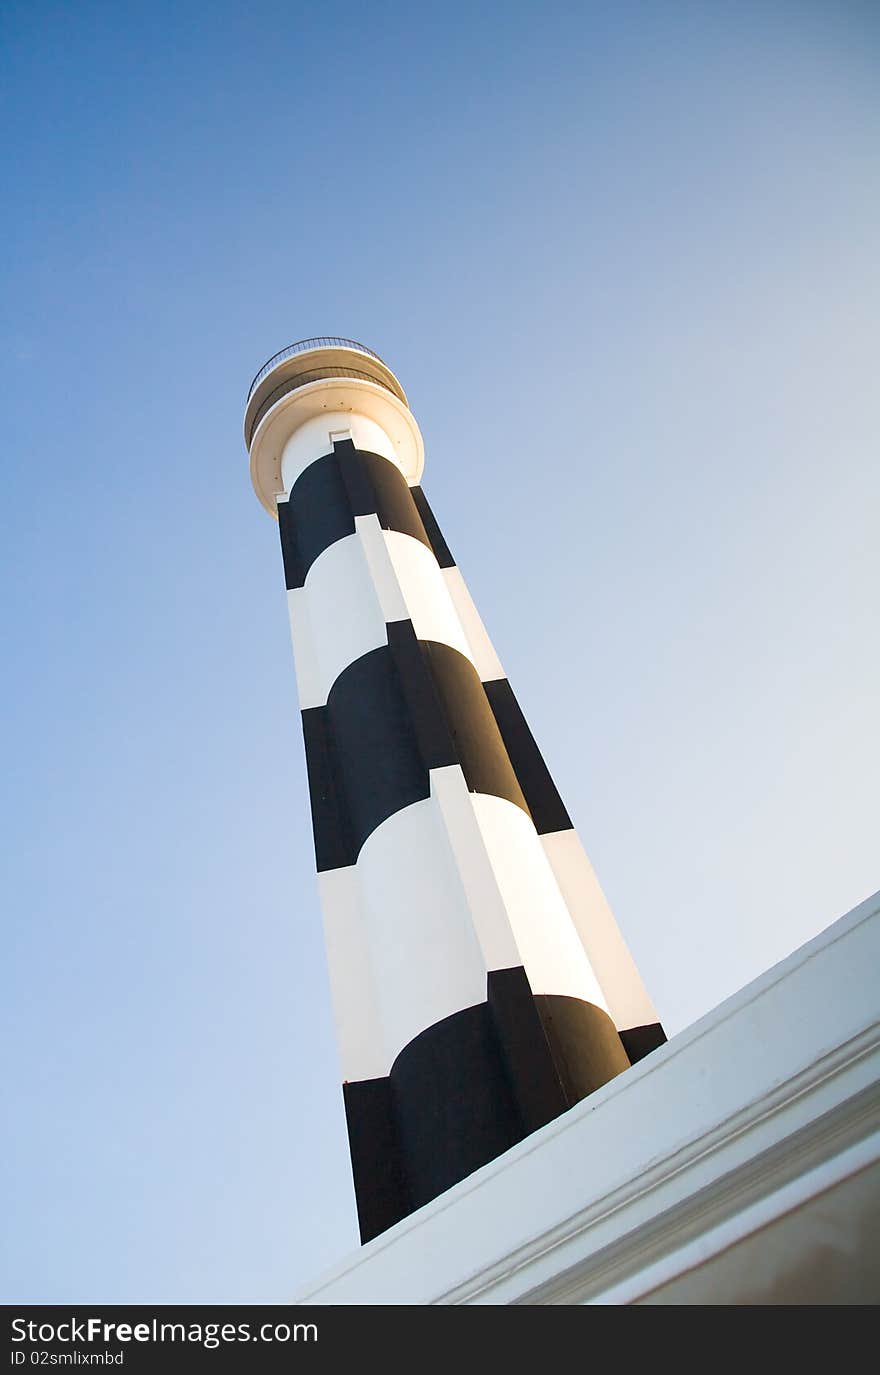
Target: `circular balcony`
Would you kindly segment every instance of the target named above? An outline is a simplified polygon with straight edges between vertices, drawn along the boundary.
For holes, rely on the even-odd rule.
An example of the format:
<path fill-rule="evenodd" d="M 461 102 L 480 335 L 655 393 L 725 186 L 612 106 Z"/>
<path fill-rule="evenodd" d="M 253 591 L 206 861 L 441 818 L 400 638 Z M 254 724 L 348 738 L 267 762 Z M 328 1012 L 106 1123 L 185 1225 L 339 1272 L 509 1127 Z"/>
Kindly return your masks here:
<path fill-rule="evenodd" d="M 327 336 L 301 340 L 274 354 L 258 371 L 248 391 L 244 429 L 245 442 L 249 450 L 259 423 L 279 400 L 295 390 L 326 378 L 348 378 L 378 384 L 407 406 L 405 392 L 396 377 L 376 353 L 356 341 L 338 337 Z"/>
<path fill-rule="evenodd" d="M 419 481 L 424 462 L 424 447 L 418 424 L 409 409 L 406 395 L 399 381 L 378 355 L 355 340 L 325 336 L 300 340 L 275 354 L 259 369 L 248 391 L 244 421 L 244 438 L 249 453 L 251 478 L 258 498 L 270 516 L 277 516 L 277 499 L 283 492 L 282 462 L 285 446 L 298 428 L 319 416 L 341 420 L 350 413 L 377 424 L 390 445 L 388 452 L 410 483 Z"/>
<path fill-rule="evenodd" d="M 381 362 L 378 354 L 356 341 L 340 337 L 316 337 L 297 341 L 275 354 L 259 369 L 252 382 L 248 391 L 248 401 L 263 378 L 277 365 L 298 354 L 316 349 L 342 347 L 362 353 Z"/>

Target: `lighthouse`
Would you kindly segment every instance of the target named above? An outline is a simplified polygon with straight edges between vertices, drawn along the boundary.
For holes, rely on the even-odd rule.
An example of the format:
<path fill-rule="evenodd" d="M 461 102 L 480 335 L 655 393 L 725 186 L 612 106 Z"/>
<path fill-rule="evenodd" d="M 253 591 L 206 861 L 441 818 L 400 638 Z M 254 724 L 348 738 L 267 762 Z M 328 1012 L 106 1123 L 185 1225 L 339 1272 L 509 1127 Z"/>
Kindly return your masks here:
<path fill-rule="evenodd" d="M 586 1097 L 664 1041 L 658 1017 L 422 487 L 425 446 L 402 385 L 377 353 L 350 339 L 325 337 L 299 341 L 270 358 L 255 376 L 247 398 L 244 429 L 254 491 L 279 528 L 308 778 L 317 872 L 361 1240 L 369 1241 Z M 508 558 L 503 531 L 492 531 L 494 557 Z"/>

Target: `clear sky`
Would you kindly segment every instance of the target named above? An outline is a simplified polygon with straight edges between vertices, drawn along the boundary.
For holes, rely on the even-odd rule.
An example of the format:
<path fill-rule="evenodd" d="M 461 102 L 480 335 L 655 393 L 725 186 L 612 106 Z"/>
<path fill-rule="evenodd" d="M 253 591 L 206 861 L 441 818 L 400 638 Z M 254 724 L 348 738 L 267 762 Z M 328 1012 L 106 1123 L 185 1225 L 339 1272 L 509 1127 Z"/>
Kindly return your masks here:
<path fill-rule="evenodd" d="M 878 888 L 878 570 L 880 9 L 846 1 L 459 4 L 15 3 L 2 6 L 5 321 L 3 328 L 3 794 L 0 803 L 5 971 L 4 1301 L 278 1301 L 355 1245 L 356 1226 L 317 899 L 303 758 L 277 531 L 251 492 L 240 424 L 249 378 L 273 351 L 308 334 L 345 333 L 380 351 L 401 378 L 427 441 L 426 488 L 670 1033 L 682 1029 Z"/>

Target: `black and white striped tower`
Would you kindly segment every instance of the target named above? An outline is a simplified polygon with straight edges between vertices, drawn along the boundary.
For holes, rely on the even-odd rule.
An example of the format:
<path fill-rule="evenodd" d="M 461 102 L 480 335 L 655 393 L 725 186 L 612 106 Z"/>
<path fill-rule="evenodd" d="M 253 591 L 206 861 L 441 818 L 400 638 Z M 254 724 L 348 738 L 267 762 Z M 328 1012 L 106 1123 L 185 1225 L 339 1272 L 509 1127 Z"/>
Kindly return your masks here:
<path fill-rule="evenodd" d="M 349 339 L 305 339 L 272 357 L 257 374 L 248 397 L 244 427 L 253 484 L 262 505 L 279 522 L 309 782 L 317 866 L 361 1237 L 370 1239 L 561 1113 L 664 1041 L 658 1018 L 463 580 L 420 486 L 424 457 L 422 437 L 399 381 L 376 354 Z"/>

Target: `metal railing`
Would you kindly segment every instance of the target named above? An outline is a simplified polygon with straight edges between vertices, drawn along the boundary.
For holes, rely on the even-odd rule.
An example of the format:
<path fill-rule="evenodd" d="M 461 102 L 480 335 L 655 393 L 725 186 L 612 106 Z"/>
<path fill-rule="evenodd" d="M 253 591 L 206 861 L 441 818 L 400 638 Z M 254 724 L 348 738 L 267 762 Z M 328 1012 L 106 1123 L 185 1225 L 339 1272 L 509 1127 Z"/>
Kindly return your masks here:
<path fill-rule="evenodd" d="M 342 377 L 366 381 L 391 392 L 391 388 L 373 375 L 357 369 L 340 366 L 328 366 L 298 374 L 282 383 L 267 396 L 258 408 L 250 425 L 247 440 L 248 449 L 250 447 L 254 434 L 263 417 L 283 396 L 312 382 L 330 377 Z"/>
<path fill-rule="evenodd" d="M 383 360 L 372 350 L 354 340 L 338 337 L 316 337 L 298 341 L 275 354 L 263 365 L 254 378 L 248 391 L 247 402 L 249 402 L 255 389 L 263 378 L 278 364 L 288 358 L 319 347 L 341 347 L 353 349 L 374 358 L 381 363 Z"/>

